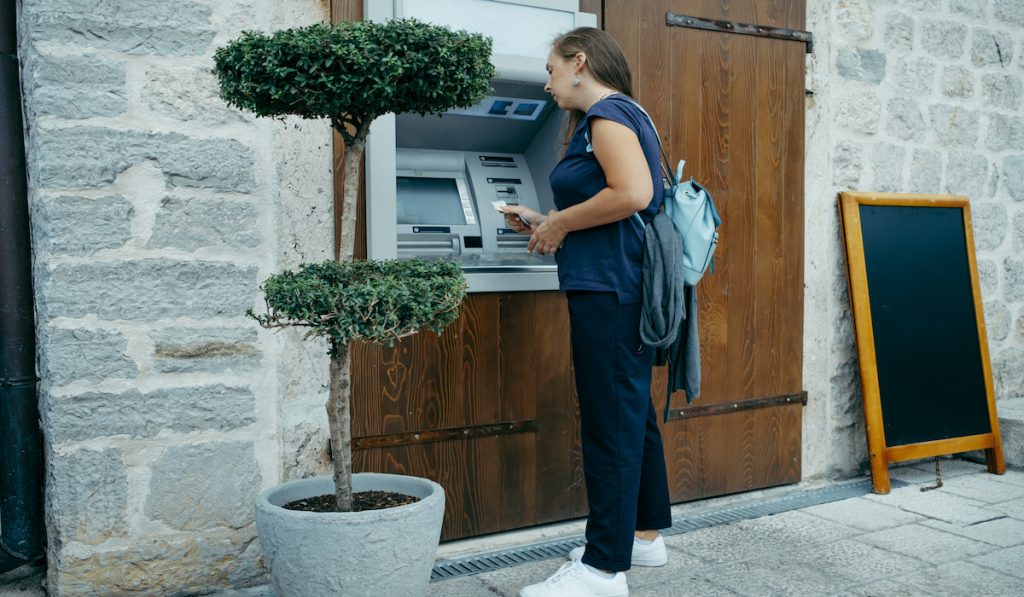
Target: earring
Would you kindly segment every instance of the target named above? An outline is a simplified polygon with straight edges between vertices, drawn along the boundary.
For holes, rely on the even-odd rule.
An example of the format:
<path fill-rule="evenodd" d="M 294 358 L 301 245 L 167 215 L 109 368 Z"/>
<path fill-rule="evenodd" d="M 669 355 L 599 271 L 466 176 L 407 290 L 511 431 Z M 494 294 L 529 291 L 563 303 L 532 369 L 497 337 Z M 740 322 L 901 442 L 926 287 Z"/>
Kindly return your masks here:
<path fill-rule="evenodd" d="M 581 81 L 579 77 L 573 77 L 572 81 L 572 85 L 575 86 L 579 86 L 581 83 Z"/>

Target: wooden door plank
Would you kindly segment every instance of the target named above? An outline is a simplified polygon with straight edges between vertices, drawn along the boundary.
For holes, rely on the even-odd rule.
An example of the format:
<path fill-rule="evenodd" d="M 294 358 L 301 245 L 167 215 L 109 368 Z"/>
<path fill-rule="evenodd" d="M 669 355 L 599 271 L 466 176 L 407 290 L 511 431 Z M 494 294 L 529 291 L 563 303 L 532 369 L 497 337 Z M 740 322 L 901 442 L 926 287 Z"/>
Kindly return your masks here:
<path fill-rule="evenodd" d="M 757 135 L 754 144 L 757 156 L 756 171 L 756 228 L 754 244 L 755 274 L 753 281 L 755 289 L 755 316 L 757 323 L 757 343 L 759 347 L 754 355 L 756 375 L 758 379 L 757 392 L 762 395 L 773 395 L 801 389 L 786 387 L 782 381 L 790 365 L 783 362 L 780 342 L 789 323 L 791 306 L 783 303 L 786 261 L 783 219 L 786 199 L 783 188 L 784 156 L 787 135 L 785 113 L 785 65 L 783 61 L 783 46 L 789 42 L 765 38 L 750 38 L 758 47 L 755 72 L 756 108 Z"/>

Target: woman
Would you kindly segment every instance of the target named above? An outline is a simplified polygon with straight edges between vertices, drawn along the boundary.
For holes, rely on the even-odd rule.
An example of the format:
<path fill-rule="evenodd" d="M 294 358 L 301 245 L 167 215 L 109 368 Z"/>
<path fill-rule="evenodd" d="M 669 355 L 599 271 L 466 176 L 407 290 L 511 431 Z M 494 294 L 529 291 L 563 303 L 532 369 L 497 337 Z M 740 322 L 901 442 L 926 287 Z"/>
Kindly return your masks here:
<path fill-rule="evenodd" d="M 516 216 L 529 222 L 529 250 L 556 256 L 561 290 L 566 291 L 570 316 L 571 340 L 579 401 L 584 470 L 590 510 L 586 530 L 587 545 L 570 553 L 570 561 L 546 581 L 522 589 L 522 597 L 556 596 L 629 595 L 624 572 L 634 565 L 660 566 L 667 562 L 664 542 L 657 530 L 672 525 L 662 442 L 650 393 L 653 351 L 642 344 L 639 335 L 643 230 L 634 213 L 649 221 L 659 209 L 663 196 L 658 140 L 648 118 L 631 99 L 631 75 L 621 48 L 608 33 L 592 28 L 578 28 L 557 38 L 546 62 L 550 80 L 545 87 L 559 107 L 569 112 L 565 154 L 549 176 L 557 209 L 545 216 L 521 206 L 505 206 L 506 220 L 515 230 L 528 231 Z"/>

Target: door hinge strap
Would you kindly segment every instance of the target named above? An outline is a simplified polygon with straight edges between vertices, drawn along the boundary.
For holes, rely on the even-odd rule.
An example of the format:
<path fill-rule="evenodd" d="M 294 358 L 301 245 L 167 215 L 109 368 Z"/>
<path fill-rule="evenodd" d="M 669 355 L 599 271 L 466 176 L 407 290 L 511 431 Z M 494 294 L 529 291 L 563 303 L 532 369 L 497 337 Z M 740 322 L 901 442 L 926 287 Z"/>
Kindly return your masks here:
<path fill-rule="evenodd" d="M 670 410 L 669 420 L 691 419 L 697 417 L 710 416 L 755 409 L 761 409 L 800 403 L 798 404 L 807 405 L 807 391 L 799 393 L 742 400 L 738 401 L 674 409 Z"/>
<path fill-rule="evenodd" d="M 714 20 L 668 12 L 666 12 L 666 25 L 700 29 L 710 31 L 748 35 L 793 41 L 806 42 L 806 53 L 813 53 L 813 37 L 811 32 L 806 31 L 720 20 Z"/>
<path fill-rule="evenodd" d="M 423 431 L 359 437 L 352 439 L 352 449 L 359 449 L 400 446 L 471 438 L 488 437 L 530 432 L 536 432 L 539 428 L 537 419 L 519 421 Z"/>

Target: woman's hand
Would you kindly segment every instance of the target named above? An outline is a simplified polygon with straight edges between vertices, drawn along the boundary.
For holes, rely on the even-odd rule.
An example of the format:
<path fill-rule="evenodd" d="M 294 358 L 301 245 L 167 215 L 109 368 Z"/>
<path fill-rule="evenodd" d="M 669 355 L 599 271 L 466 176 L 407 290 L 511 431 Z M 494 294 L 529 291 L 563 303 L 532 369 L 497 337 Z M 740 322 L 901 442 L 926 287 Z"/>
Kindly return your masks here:
<path fill-rule="evenodd" d="M 514 230 L 518 233 L 529 233 L 532 229 L 545 220 L 545 217 L 539 213 L 524 206 L 518 205 L 504 205 L 500 209 L 505 215 L 505 222 L 508 227 Z M 523 220 L 529 223 L 528 227 Z"/>
<path fill-rule="evenodd" d="M 531 253 L 536 250 L 540 255 L 553 254 L 561 247 L 564 240 L 569 231 L 562 223 L 558 210 L 552 210 L 541 222 L 540 224 L 533 227 L 533 233 L 527 248 Z"/>

